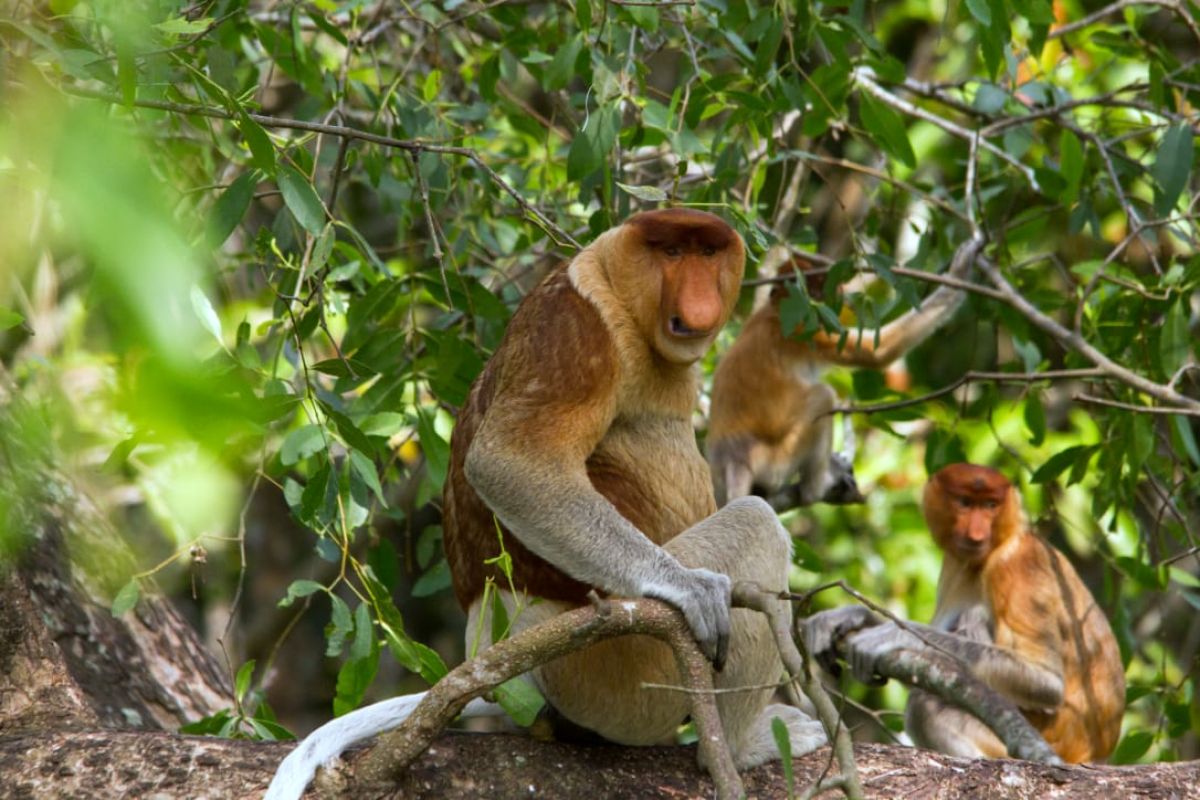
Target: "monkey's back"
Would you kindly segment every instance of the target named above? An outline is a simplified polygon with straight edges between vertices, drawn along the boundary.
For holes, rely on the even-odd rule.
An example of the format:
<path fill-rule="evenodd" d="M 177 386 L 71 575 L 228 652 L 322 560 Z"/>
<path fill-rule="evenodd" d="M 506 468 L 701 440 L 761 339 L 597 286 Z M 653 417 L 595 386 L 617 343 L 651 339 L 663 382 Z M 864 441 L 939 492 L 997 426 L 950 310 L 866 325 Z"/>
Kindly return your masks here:
<path fill-rule="evenodd" d="M 1021 537 L 1020 553 L 1007 560 L 1007 567 L 1040 573 L 1009 582 L 1011 596 L 1005 601 L 992 596 L 997 616 L 1013 617 L 1003 609 L 1015 607 L 1026 628 L 1052 626 L 1044 629 L 1061 643 L 1061 664 L 1063 680 L 1063 703 L 1051 712 L 1025 710 L 1025 715 L 1065 762 L 1078 763 L 1104 760 L 1113 751 L 1119 735 L 1125 704 L 1125 678 L 1119 650 L 1107 618 L 1065 555 L 1038 537 L 1027 533 Z M 998 625 L 997 639 L 1007 638 Z M 1036 635 L 1026 632 L 1025 641 L 1033 640 Z M 1011 587 L 1034 587 L 1028 591 Z"/>
<path fill-rule="evenodd" d="M 746 435 L 760 441 L 775 445 L 790 433 L 803 406 L 804 393 L 817 376 L 807 345 L 784 337 L 780 325 L 778 310 L 773 302 L 755 311 L 744 325 L 741 334 L 717 364 L 713 379 L 711 411 L 708 430 L 709 443 L 725 438 Z"/>

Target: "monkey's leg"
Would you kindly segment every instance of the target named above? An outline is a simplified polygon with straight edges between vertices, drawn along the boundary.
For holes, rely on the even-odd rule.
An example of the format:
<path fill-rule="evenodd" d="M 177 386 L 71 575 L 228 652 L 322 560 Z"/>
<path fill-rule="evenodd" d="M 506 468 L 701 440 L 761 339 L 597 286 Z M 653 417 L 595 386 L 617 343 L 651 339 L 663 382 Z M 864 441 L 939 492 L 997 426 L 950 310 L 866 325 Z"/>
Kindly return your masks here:
<path fill-rule="evenodd" d="M 792 541 L 771 508 L 757 497 L 745 497 L 731 502 L 720 512 L 694 526 L 664 546 L 685 566 L 701 567 L 729 575 L 735 581 L 751 581 L 770 591 L 786 591 Z M 739 768 L 745 768 L 780 758 L 771 729 L 771 718 L 780 717 L 789 730 L 793 754 L 803 754 L 827 742 L 820 723 L 807 717 L 800 709 L 785 705 L 768 705 L 773 688 L 721 693 L 716 699 L 727 740 Z M 781 659 L 765 615 L 744 609 L 734 609 L 728 659 L 723 671 L 714 675 L 715 688 L 722 689 L 768 685 L 778 681 L 783 673 Z M 779 612 L 790 620 L 790 605 L 780 600 Z"/>
<path fill-rule="evenodd" d="M 689 712 L 690 701 L 684 692 L 642 687 L 646 683 L 677 687 L 682 685 L 670 647 L 650 637 L 627 636 L 597 644 L 544 666 L 534 674 L 547 700 L 567 719 L 618 743 L 641 745 L 669 742 Z M 790 539 L 772 510 L 760 498 L 746 497 L 733 500 L 727 506 L 670 541 L 665 547 L 685 566 L 723 572 L 735 580 L 753 581 L 769 590 L 783 591 L 790 557 Z M 779 756 L 770 728 L 772 716 L 780 716 L 791 732 L 793 754 L 801 754 L 826 743 L 821 726 L 791 706 L 767 706 L 772 688 L 720 694 L 716 699 L 726 736 L 739 768 L 751 766 Z M 732 614 L 732 629 L 725 669 L 714 676 L 717 689 L 773 684 L 782 677 L 782 664 L 766 619 L 757 612 L 736 608 Z M 527 606 L 513 624 L 520 630 L 570 608 L 568 604 L 542 600 Z M 780 613 L 790 613 L 785 603 Z"/>
<path fill-rule="evenodd" d="M 729 500 L 751 494 L 753 485 L 753 472 L 750 466 L 750 452 L 753 442 L 749 437 L 742 436 L 724 438 L 709 444 L 709 461 L 714 487 L 714 493 L 718 506 L 724 506 Z"/>
<path fill-rule="evenodd" d="M 911 689 L 905 712 L 905 729 L 917 746 L 955 756 L 970 758 L 1002 758 L 1007 756 L 1007 749 L 1001 740 L 985 725 L 972 715 L 947 703 L 934 695 L 917 689 Z"/>

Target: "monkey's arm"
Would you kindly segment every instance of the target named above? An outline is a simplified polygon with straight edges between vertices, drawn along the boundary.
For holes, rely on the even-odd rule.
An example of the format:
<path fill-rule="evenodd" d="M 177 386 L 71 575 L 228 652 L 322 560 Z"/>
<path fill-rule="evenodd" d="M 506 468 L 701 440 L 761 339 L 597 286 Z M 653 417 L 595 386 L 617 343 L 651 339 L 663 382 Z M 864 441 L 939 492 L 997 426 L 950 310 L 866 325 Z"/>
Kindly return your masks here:
<path fill-rule="evenodd" d="M 614 354 L 599 351 L 600 342 L 588 353 L 581 336 L 569 357 L 553 352 L 549 360 L 570 365 L 571 370 L 547 369 L 546 359 L 515 358 L 506 363 L 502 383 L 467 453 L 465 467 L 468 482 L 502 522 L 527 548 L 570 576 L 615 595 L 655 597 L 680 608 L 705 654 L 719 667 L 724 663 L 730 628 L 731 583 L 729 577 L 706 570 L 686 568 L 632 525 L 592 485 L 586 473 L 586 460 L 607 431 L 616 412 L 617 377 Z M 564 335 L 549 348 L 573 347 Z"/>
<path fill-rule="evenodd" d="M 1062 703 L 1064 687 L 1060 650 L 1045 642 L 1035 655 L 943 631 L 917 623 L 905 623 L 908 630 L 902 629 L 894 622 L 888 622 L 853 634 L 846 639 L 847 658 L 856 677 L 868 683 L 876 677 L 876 665 L 881 657 L 898 650 L 921 651 L 932 650 L 950 654 L 970 669 L 976 676 L 1023 708 L 1044 710 L 1055 708 Z"/>
<path fill-rule="evenodd" d="M 919 308 L 910 310 L 897 319 L 883 326 L 876 336 L 874 331 L 850 332 L 844 347 L 839 348 L 841 337 L 820 331 L 812 339 L 812 346 L 826 361 L 849 366 L 880 368 L 885 367 L 916 346 L 949 321 L 966 297 L 963 290 L 944 285 L 939 287 L 924 300 Z M 982 238 L 972 238 L 963 243 L 955 253 L 946 276 L 959 279 L 965 278 L 983 244 Z"/>

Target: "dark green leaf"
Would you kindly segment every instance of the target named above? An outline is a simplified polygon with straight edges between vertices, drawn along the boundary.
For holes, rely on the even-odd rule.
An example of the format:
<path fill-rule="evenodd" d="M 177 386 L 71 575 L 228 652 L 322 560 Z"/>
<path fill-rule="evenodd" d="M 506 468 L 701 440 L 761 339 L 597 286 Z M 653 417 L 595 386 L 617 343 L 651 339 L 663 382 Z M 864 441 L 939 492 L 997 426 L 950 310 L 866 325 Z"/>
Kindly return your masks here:
<path fill-rule="evenodd" d="M 376 645 L 375 627 L 370 612 L 370 605 L 364 602 L 359 604 L 355 611 L 353 627 L 354 631 L 354 638 L 349 655 L 351 659 L 362 659 L 368 657 Z"/>
<path fill-rule="evenodd" d="M 306 178 L 290 166 L 280 166 L 277 181 L 286 205 L 298 222 L 310 233 L 316 235 L 320 234 L 327 222 L 323 206 L 312 185 Z"/>
<path fill-rule="evenodd" d="M 1073 466 L 1078 460 L 1082 459 L 1086 462 L 1098 448 L 1093 445 L 1078 445 L 1064 449 L 1050 458 L 1040 467 L 1034 473 L 1030 479 L 1031 483 L 1038 484 L 1052 482 L 1062 473 Z"/>
<path fill-rule="evenodd" d="M 418 421 L 417 426 L 421 447 L 426 459 L 431 481 L 439 491 L 445 480 L 448 469 L 450 452 L 448 443 L 437 433 L 427 412 L 418 409 Z"/>
<path fill-rule="evenodd" d="M 239 109 L 237 124 L 245 139 L 250 150 L 253 164 L 269 176 L 276 176 L 276 158 L 274 146 L 264 128 L 255 121 L 243 110 Z"/>
<path fill-rule="evenodd" d="M 1184 309 L 1184 302 L 1175 302 L 1167 313 L 1160 332 L 1159 350 L 1163 371 L 1168 378 L 1172 376 L 1190 359 L 1193 342 L 1188 330 L 1188 314 Z"/>
<path fill-rule="evenodd" d="M 415 582 L 411 591 L 414 597 L 428 597 L 451 586 L 451 576 L 448 564 L 445 560 L 441 560 L 428 570 Z"/>
<path fill-rule="evenodd" d="M 1109 763 L 1117 765 L 1135 763 L 1146 753 L 1154 742 L 1155 734 L 1149 731 L 1131 731 L 1121 741 L 1109 759 Z"/>
<path fill-rule="evenodd" d="M 1159 188 L 1155 198 L 1155 211 L 1160 216 L 1166 216 L 1175 206 L 1178 199 L 1189 179 L 1192 167 L 1194 139 L 1191 127 L 1183 122 L 1169 128 L 1162 139 L 1152 171 Z"/>
<path fill-rule="evenodd" d="M 1026 398 L 1024 409 L 1024 420 L 1031 434 L 1030 444 L 1035 447 L 1040 447 L 1044 441 L 1046 432 L 1046 419 L 1040 393 L 1032 390 Z"/>
<path fill-rule="evenodd" d="M 335 594 L 330 593 L 331 607 L 331 617 L 330 624 L 326 630 L 327 645 L 325 655 L 329 657 L 335 657 L 341 654 L 347 637 L 355 630 L 353 620 L 348 604 Z M 364 653 L 357 656 L 362 657 Z"/>
<path fill-rule="evenodd" d="M 1082 146 L 1073 132 L 1064 128 L 1061 133 L 1059 143 L 1061 175 L 1066 183 L 1066 189 L 1062 196 L 1062 201 L 1068 205 L 1074 202 L 1078 197 L 1080 185 L 1084 170 L 1084 155 Z"/>
<path fill-rule="evenodd" d="M 208 240 L 211 246 L 220 246 L 236 228 L 243 218 L 250 205 L 257 180 L 256 174 L 251 171 L 242 174 L 222 192 L 214 204 L 208 220 Z"/>
<path fill-rule="evenodd" d="M 378 667 L 379 651 L 375 650 L 365 658 L 347 661 L 338 673 L 334 710 L 335 716 L 340 716 L 353 710 L 361 704 L 366 691 L 374 679 Z"/>
<path fill-rule="evenodd" d="M 567 163 L 567 176 L 569 180 L 577 180 L 588 177 L 603 166 L 615 143 L 620 124 L 619 111 L 615 105 L 608 105 L 598 109 L 590 115 L 582 129 L 575 136 L 569 149 Z"/>
<path fill-rule="evenodd" d="M 916 159 L 907 135 L 902 117 L 895 111 L 864 93 L 860 95 L 859 101 L 860 115 L 863 126 L 876 142 L 889 154 L 911 168 L 916 167 Z"/>

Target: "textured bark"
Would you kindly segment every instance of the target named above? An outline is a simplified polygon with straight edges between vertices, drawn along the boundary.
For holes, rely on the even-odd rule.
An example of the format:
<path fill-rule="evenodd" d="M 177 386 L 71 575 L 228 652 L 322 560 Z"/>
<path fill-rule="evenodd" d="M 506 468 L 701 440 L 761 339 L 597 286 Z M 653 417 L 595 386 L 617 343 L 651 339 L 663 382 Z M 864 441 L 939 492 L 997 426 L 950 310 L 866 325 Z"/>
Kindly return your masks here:
<path fill-rule="evenodd" d="M 258 798 L 289 746 L 131 731 L 61 732 L 0 736 L 0 794 L 7 798 L 85 798 L 97 800 L 124 798 Z M 715 787 L 696 765 L 694 747 L 660 748 L 587 747 L 537 741 L 527 736 L 446 732 L 393 785 L 361 787 L 357 798 L 505 799 L 530 797 L 599 800 L 626 798 L 711 798 Z M 1155 800 L 1200 798 L 1200 762 L 1120 767 L 1059 767 L 1009 760 L 971 761 L 908 748 L 880 745 L 857 745 L 856 758 L 866 798 L 918 800 L 950 798 L 986 798 L 990 800 L 1079 799 Z M 777 800 L 788 797 L 781 767 L 777 763 L 743 773 L 748 797 Z M 828 747 L 794 761 L 797 792 L 812 783 L 832 762 Z M 349 757 L 351 772 L 364 755 L 360 752 Z"/>
<path fill-rule="evenodd" d="M 191 625 L 163 598 L 147 594 L 132 611 L 117 619 L 109 611 L 114 582 L 119 586 L 134 568 L 125 546 L 99 514 L 90 512 L 87 502 L 63 488 L 53 509 L 44 510 L 32 525 L 15 563 L 0 562 L 0 727 L 0 733 L 28 729 L 43 730 L 57 727 L 171 729 L 232 705 L 232 693 L 224 670 L 200 641 Z"/>

